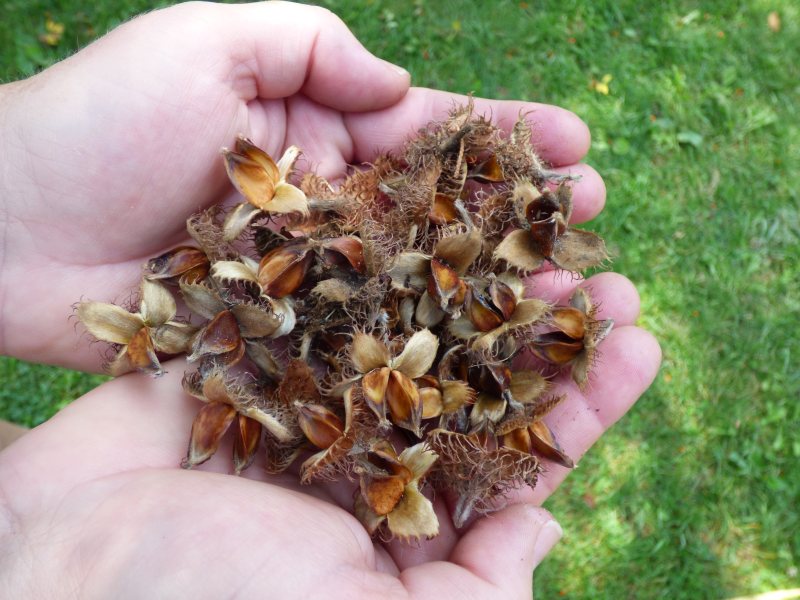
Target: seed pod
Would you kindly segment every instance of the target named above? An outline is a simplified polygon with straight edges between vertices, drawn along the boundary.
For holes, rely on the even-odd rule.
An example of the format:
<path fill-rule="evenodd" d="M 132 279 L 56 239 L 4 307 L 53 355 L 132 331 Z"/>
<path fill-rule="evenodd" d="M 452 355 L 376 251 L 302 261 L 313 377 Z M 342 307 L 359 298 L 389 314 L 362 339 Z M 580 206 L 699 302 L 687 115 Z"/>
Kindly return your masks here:
<path fill-rule="evenodd" d="M 386 391 L 386 399 L 392 422 L 398 426 L 411 431 L 418 435 L 422 411 L 422 406 L 418 389 L 412 380 L 405 374 L 397 370 L 392 369 Z"/>
<path fill-rule="evenodd" d="M 296 402 L 297 413 L 299 426 L 310 442 L 320 449 L 327 449 L 344 434 L 344 425 L 338 416 L 323 406 Z"/>
<path fill-rule="evenodd" d="M 428 214 L 428 219 L 433 223 L 437 225 L 446 225 L 455 221 L 458 216 L 458 212 L 455 207 L 455 203 L 457 199 L 446 194 L 436 193 L 430 210 Z"/>
<path fill-rule="evenodd" d="M 550 195 L 545 194 L 529 204 L 526 213 L 526 217 L 530 226 L 530 234 L 537 252 L 546 258 L 552 257 L 556 240 L 566 229 L 562 214 L 558 213 L 558 205 Z"/>
<path fill-rule="evenodd" d="M 223 147 L 222 151 L 225 167 L 231 182 L 248 201 L 238 205 L 228 215 L 223 226 L 223 236 L 226 241 L 231 241 L 239 236 L 253 219 L 263 211 L 282 214 L 297 212 L 307 216 L 309 212 L 308 202 L 304 193 L 287 181 L 300 152 L 296 146 L 288 148 L 277 164 L 268 154 L 256 146 L 247 138 L 240 136 L 233 152 Z"/>
<path fill-rule="evenodd" d="M 582 340 L 574 340 L 565 334 L 560 332 L 553 332 L 537 336 L 530 348 L 534 355 L 552 364 L 559 365 L 566 365 L 575 359 L 584 349 L 584 345 Z"/>
<path fill-rule="evenodd" d="M 437 378 L 431 375 L 425 375 L 415 381 L 417 385 L 422 406 L 422 412 L 421 419 L 427 419 L 437 417 L 441 415 L 443 410 L 443 396 L 441 386 Z"/>
<path fill-rule="evenodd" d="M 132 366 L 140 371 L 157 373 L 161 373 L 161 367 L 157 357 L 155 351 L 151 337 L 147 328 L 143 326 L 130 340 L 127 347 L 127 354 Z"/>
<path fill-rule="evenodd" d="M 259 284 L 265 294 L 273 298 L 279 299 L 294 293 L 301 285 L 313 262 L 314 256 L 305 244 L 288 244 L 279 247 L 266 254 L 261 260 L 258 267 L 257 278 Z"/>
<path fill-rule="evenodd" d="M 494 306 L 502 315 L 505 322 L 510 320 L 517 306 L 517 298 L 513 290 L 506 284 L 496 278 L 492 280 L 488 290 L 490 297 Z"/>
<path fill-rule="evenodd" d="M 255 459 L 258 448 L 261 440 L 262 426 L 259 422 L 243 415 L 239 414 L 237 419 L 238 425 L 234 442 L 233 458 L 235 475 L 238 475 L 252 464 Z"/>
<path fill-rule="evenodd" d="M 189 469 L 206 461 L 216 452 L 225 433 L 236 415 L 236 410 L 228 404 L 220 402 L 212 402 L 204 405 L 193 422 L 190 443 L 187 455 L 181 465 L 182 468 Z"/>
<path fill-rule="evenodd" d="M 531 436 L 526 426 L 522 428 L 517 428 L 502 436 L 502 446 L 509 447 L 524 453 L 530 453 L 531 449 Z"/>
<path fill-rule="evenodd" d="M 461 280 L 455 270 L 442 260 L 434 256 L 431 260 L 431 273 L 429 277 L 427 290 L 430 295 L 439 305 L 442 310 L 446 309 L 451 302 L 461 293 L 462 301 L 466 286 Z"/>
<path fill-rule="evenodd" d="M 236 319 L 231 311 L 225 310 L 214 317 L 198 334 L 193 344 L 192 353 L 187 359 L 192 362 L 204 357 L 216 356 L 225 364 L 233 364 L 239 361 L 244 354 L 245 348 Z"/>
<path fill-rule="evenodd" d="M 189 246 L 180 246 L 148 261 L 147 268 L 149 272 L 145 276 L 149 280 L 162 279 L 175 279 L 180 278 L 189 283 L 195 283 L 204 279 L 208 274 L 210 267 L 209 259 L 203 251 L 197 248 Z"/>
<path fill-rule="evenodd" d="M 563 452 L 558 444 L 552 431 L 545 422 L 540 420 L 531 424 L 528 428 L 530 435 L 531 447 L 533 452 L 543 457 L 567 468 L 574 468 L 574 462 Z"/>
<path fill-rule="evenodd" d="M 322 247 L 324 250 L 324 259 L 330 264 L 337 264 L 341 262 L 338 257 L 343 258 L 350 267 L 360 274 L 366 273 L 363 244 L 360 238 L 353 236 L 344 236 L 322 241 Z"/>
<path fill-rule="evenodd" d="M 478 165 L 468 173 L 468 177 L 482 183 L 497 183 L 505 181 L 504 174 L 495 154 L 491 154 L 488 158 Z"/>
<path fill-rule="evenodd" d="M 466 315 L 474 326 L 479 332 L 489 332 L 499 327 L 503 324 L 504 320 L 501 314 L 492 307 L 487 298 L 472 286 L 467 292 L 466 299 Z"/>
<path fill-rule="evenodd" d="M 388 367 L 380 367 L 382 368 L 374 369 L 365 375 L 362 382 L 362 388 L 368 405 L 379 418 L 383 422 L 386 418 L 386 411 L 387 409 L 385 399 L 390 376 L 392 370 Z"/>
<path fill-rule="evenodd" d="M 388 443 L 382 443 L 372 449 L 367 455 L 367 461 L 360 480 L 361 495 L 370 509 L 378 515 L 382 516 L 386 515 L 393 510 L 402 497 L 406 484 L 410 482 L 413 476 L 412 471 L 401 462 L 394 451 Z"/>
<path fill-rule="evenodd" d="M 568 307 L 554 308 L 551 313 L 552 324 L 569 337 L 575 340 L 580 340 L 584 337 L 586 324 L 586 319 L 587 315 L 576 308 Z"/>

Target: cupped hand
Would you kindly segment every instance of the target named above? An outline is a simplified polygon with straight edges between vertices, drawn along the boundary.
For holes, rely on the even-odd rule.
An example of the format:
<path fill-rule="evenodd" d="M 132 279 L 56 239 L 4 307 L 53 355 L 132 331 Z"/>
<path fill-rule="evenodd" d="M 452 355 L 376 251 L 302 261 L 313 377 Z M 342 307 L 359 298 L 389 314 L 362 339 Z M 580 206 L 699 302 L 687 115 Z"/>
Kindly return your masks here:
<path fill-rule="evenodd" d="M 132 597 L 417 598 L 514 599 L 531 597 L 531 572 L 560 536 L 560 527 L 539 506 L 555 489 L 569 471 L 548 463 L 535 490 L 521 490 L 508 507 L 458 530 L 453 525 L 446 499 L 438 495 L 433 502 L 440 522 L 440 536 L 414 544 L 372 541 L 351 513 L 354 487 L 346 483 L 299 486 L 295 475 L 267 476 L 258 461 L 239 478 L 230 475 L 230 442 L 199 470 L 183 471 L 176 468 L 185 450 L 191 423 L 201 404 L 183 393 L 179 381 L 184 364 L 177 360 L 166 364 L 168 372 L 161 380 L 134 373 L 105 384 L 81 398 L 0 454 L 0 588 L 25 591 L 27 597 Z M 653 380 L 660 360 L 660 348 L 650 335 L 632 325 L 638 313 L 638 297 L 629 282 L 614 274 L 602 274 L 585 281 L 602 305 L 600 318 L 614 318 L 618 325 L 601 345 L 602 356 L 585 394 L 566 378 L 558 380 L 554 392 L 568 397 L 547 419 L 566 452 L 577 461 L 602 433 L 626 412 Z M 530 283 L 553 300 L 569 295 L 574 285 L 549 272 Z"/>
<path fill-rule="evenodd" d="M 408 73 L 367 53 L 339 19 L 324 9 L 278 2 L 229 6 L 191 2 L 138 17 L 66 60 L 29 79 L 0 87 L 0 120 L 4 133 L 0 147 L 0 224 L 4 229 L 0 255 L 0 353 L 86 370 L 100 369 L 99 351 L 75 335 L 72 306 L 79 299 L 123 302 L 137 286 L 143 263 L 185 240 L 186 217 L 233 194 L 218 151 L 244 132 L 276 158 L 290 144 L 301 146 L 305 159 L 298 165 L 331 177 L 343 173 L 347 165 L 372 160 L 378 152 L 399 147 L 417 128 L 442 117 L 465 98 L 428 89 L 410 88 Z M 575 220 L 585 220 L 600 212 L 604 199 L 603 183 L 591 168 L 577 163 L 589 148 L 588 129 L 574 114 L 556 107 L 531 103 L 476 101 L 476 109 L 509 128 L 522 112 L 529 115 L 542 156 L 555 166 L 584 176 L 575 188 Z"/>

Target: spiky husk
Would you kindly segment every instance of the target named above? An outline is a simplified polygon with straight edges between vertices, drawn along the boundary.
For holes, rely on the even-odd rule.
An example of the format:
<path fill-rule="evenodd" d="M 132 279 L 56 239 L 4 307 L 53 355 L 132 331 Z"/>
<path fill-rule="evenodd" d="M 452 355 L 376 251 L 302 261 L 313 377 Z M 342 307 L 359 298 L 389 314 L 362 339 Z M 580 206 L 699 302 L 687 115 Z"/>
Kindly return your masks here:
<path fill-rule="evenodd" d="M 205 402 L 186 465 L 200 465 L 218 446 L 226 426 L 237 422 L 236 473 L 252 463 L 254 448 L 260 444 L 268 473 L 281 473 L 295 465 L 302 483 L 355 477 L 366 456 L 400 438 L 412 447 L 430 443 L 433 466 L 426 480 L 459 496 L 455 524 L 499 508 L 506 493 L 523 485 L 534 486 L 541 468 L 536 454 L 570 466 L 542 418 L 561 398 L 544 396 L 550 386 L 541 372 L 512 370 L 514 358 L 528 348 L 552 365 L 545 375 L 564 370 L 583 386 L 611 322 L 596 320 L 597 309 L 588 292 L 578 291 L 567 309 L 524 296 L 521 276 L 546 264 L 577 271 L 606 261 L 605 247 L 599 236 L 570 228 L 571 194 L 567 180 L 551 171 L 537 154 L 529 122 L 522 114 L 507 136 L 487 116 L 475 114 L 472 100 L 453 108 L 445 119 L 422 128 L 401 150 L 352 169 L 339 179 L 329 181 L 311 172 L 300 177 L 293 172 L 299 149 L 292 147 L 278 163 L 243 136 L 224 155 L 231 180 L 248 197 L 226 213 L 216 206 L 188 218 L 187 229 L 197 246 L 176 248 L 148 262 L 149 303 L 132 311 L 100 303 L 79 303 L 78 314 L 92 334 L 115 345 L 112 370 L 162 373 L 157 354 L 188 349 L 197 370 L 184 378 L 185 392 Z M 433 535 L 439 528 L 431 511 L 413 527 L 407 515 L 430 504 L 413 484 L 416 503 L 365 522 L 372 532 L 409 537 Z M 177 316 L 172 294 L 183 300 L 191 315 Z"/>
<path fill-rule="evenodd" d="M 508 448 L 488 449 L 481 444 L 477 436 L 438 429 L 431 432 L 428 439 L 432 449 L 440 456 L 432 476 L 435 487 L 452 491 L 458 498 L 453 517 L 455 527 L 462 527 L 473 514 L 487 514 L 501 508 L 502 499 L 510 492 L 524 486 L 535 487 L 541 468 L 539 460 L 534 456 Z"/>

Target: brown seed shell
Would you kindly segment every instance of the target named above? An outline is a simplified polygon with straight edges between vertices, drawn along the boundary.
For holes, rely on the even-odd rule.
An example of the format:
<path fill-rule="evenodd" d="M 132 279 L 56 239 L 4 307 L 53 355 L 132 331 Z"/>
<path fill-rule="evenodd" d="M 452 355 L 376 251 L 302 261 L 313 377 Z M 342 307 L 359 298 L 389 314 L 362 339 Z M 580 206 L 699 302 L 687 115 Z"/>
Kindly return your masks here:
<path fill-rule="evenodd" d="M 490 284 L 488 291 L 494 307 L 498 309 L 505 321 L 510 320 L 517 306 L 517 298 L 512 288 L 507 285 L 498 279 L 494 279 Z"/>
<path fill-rule="evenodd" d="M 140 371 L 153 373 L 158 375 L 163 372 L 155 352 L 152 339 L 148 328 L 143 327 L 133 336 L 127 346 L 127 355 L 130 362 L 133 367 Z"/>
<path fill-rule="evenodd" d="M 280 246 L 269 252 L 261 259 L 258 267 L 257 280 L 264 293 L 273 298 L 282 298 L 293 293 L 300 287 L 314 260 L 314 255 L 305 244 L 292 244 Z"/>
<path fill-rule="evenodd" d="M 431 260 L 431 274 L 428 280 L 428 285 L 427 289 L 428 293 L 439 305 L 440 309 L 445 310 L 450 302 L 458 293 L 463 285 L 456 271 L 445 262 L 434 256 Z"/>
<path fill-rule="evenodd" d="M 478 331 L 486 333 L 493 330 L 501 326 L 504 322 L 502 315 L 496 310 L 482 294 L 476 291 L 474 287 L 468 290 L 466 298 L 466 314 L 470 321 Z"/>
<path fill-rule="evenodd" d="M 255 156 L 252 152 L 246 155 L 224 149 L 222 153 L 229 178 L 240 193 L 255 207 L 262 209 L 272 200 L 279 177 L 277 168 L 270 157 L 261 151 L 258 160 L 254 160 Z M 266 164 L 267 158 L 270 164 Z M 270 169 L 265 169 L 268 165 Z"/>
<path fill-rule="evenodd" d="M 388 382 L 386 393 L 387 406 L 393 423 L 398 426 L 419 434 L 419 428 L 422 415 L 422 404 L 419 391 L 413 381 L 405 374 L 397 370 L 392 370 Z"/>
<path fill-rule="evenodd" d="M 204 252 L 198 248 L 189 246 L 179 246 L 163 254 L 148 261 L 147 266 L 148 273 L 144 276 L 149 279 L 171 279 L 191 274 L 187 281 L 199 281 L 207 275 L 210 268 L 210 261 Z"/>
<path fill-rule="evenodd" d="M 532 452 L 567 468 L 574 468 L 574 461 L 563 452 L 558 444 L 552 431 L 545 422 L 540 420 L 535 422 L 528 427 L 530 434 Z"/>
<path fill-rule="evenodd" d="M 559 365 L 566 365 L 575 359 L 584 349 L 584 345 L 582 340 L 572 340 L 564 334 L 560 332 L 552 332 L 554 333 L 545 334 L 538 336 L 535 342 L 530 348 L 534 355 L 552 364 Z"/>
<path fill-rule="evenodd" d="M 238 425 L 234 442 L 233 457 L 235 475 L 239 475 L 254 462 L 261 438 L 262 426 L 259 422 L 240 414 L 238 417 Z"/>
<path fill-rule="evenodd" d="M 327 253 L 334 253 L 344 258 L 354 270 L 361 274 L 366 273 L 366 268 L 363 244 L 360 238 L 353 236 L 344 236 L 323 241 L 322 247 L 326 250 L 326 257 L 329 262 L 333 259 Z"/>
<path fill-rule="evenodd" d="M 181 465 L 182 468 L 189 469 L 206 461 L 216 452 L 225 433 L 236 415 L 236 410 L 230 405 L 219 402 L 212 402 L 203 406 L 195 418 L 192 427 L 190 443 L 187 455 Z"/>
<path fill-rule="evenodd" d="M 553 325 L 569 337 L 575 340 L 582 340 L 585 333 L 586 315 L 578 309 L 570 307 L 561 307 L 552 309 L 551 316 Z"/>
<path fill-rule="evenodd" d="M 519 451 L 525 453 L 529 453 L 531 449 L 531 437 L 527 427 L 515 429 L 507 433 L 502 436 L 502 445 Z"/>
<path fill-rule="evenodd" d="M 467 177 L 483 183 L 497 183 L 505 181 L 504 174 L 495 154 L 492 154 L 489 158 L 482 162 L 469 173 Z"/>
<path fill-rule="evenodd" d="M 458 218 L 458 213 L 455 207 L 455 203 L 457 199 L 449 195 L 441 193 L 436 193 L 430 210 L 428 214 L 428 219 L 433 223 L 437 225 L 445 225 L 453 222 Z"/>
<path fill-rule="evenodd" d="M 310 442 L 320 449 L 327 449 L 344 434 L 344 425 L 337 415 L 322 405 L 296 403 L 299 426 Z"/>
<path fill-rule="evenodd" d="M 388 367 L 382 367 L 371 371 L 364 376 L 362 382 L 362 387 L 364 395 L 368 405 L 379 418 L 382 421 L 386 419 L 386 393 L 390 376 L 393 370 Z"/>
<path fill-rule="evenodd" d="M 226 358 L 237 362 L 244 352 L 244 345 L 241 337 L 238 323 L 232 312 L 225 310 L 214 317 L 198 334 L 193 344 L 192 353 L 188 358 L 190 362 L 195 361 L 203 357 L 213 355 L 227 355 Z"/>

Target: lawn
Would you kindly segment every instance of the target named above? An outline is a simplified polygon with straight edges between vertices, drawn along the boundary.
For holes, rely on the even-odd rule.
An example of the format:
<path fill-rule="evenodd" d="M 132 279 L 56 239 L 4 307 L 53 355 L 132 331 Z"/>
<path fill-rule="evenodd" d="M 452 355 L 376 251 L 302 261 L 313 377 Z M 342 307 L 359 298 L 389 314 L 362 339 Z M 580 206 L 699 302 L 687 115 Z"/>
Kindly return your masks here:
<path fill-rule="evenodd" d="M 635 282 L 642 297 L 641 325 L 655 333 L 664 348 L 664 365 L 655 383 L 629 415 L 598 443 L 547 506 L 564 526 L 564 539 L 536 574 L 534 588 L 539 598 L 724 598 L 798 586 L 800 557 L 800 367 L 800 295 L 797 284 L 800 270 L 800 5 L 788 0 L 733 2 L 555 2 L 399 2 L 355 1 L 322 2 L 339 14 L 371 51 L 410 70 L 415 84 L 492 97 L 533 99 L 565 106 L 580 115 L 594 132 L 589 161 L 606 179 L 608 207 L 591 227 L 613 243 L 614 268 Z M 0 0 L 0 81 L 32 74 L 154 3 L 137 0 L 88 4 L 74 0 Z M 101 379 L 0 358 L 0 417 L 34 426 Z"/>

